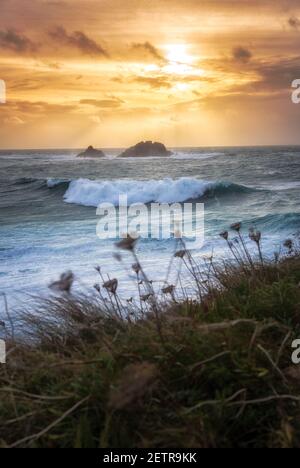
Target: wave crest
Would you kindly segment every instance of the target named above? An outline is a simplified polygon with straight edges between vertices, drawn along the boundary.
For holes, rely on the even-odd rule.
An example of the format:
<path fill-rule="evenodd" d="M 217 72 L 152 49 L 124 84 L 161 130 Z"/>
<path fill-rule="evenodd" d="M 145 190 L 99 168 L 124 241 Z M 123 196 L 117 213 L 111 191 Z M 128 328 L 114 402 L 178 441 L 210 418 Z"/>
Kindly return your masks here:
<path fill-rule="evenodd" d="M 250 188 L 231 183 L 205 181 L 193 178 L 182 178 L 175 180 L 169 178 L 161 180 L 127 180 L 105 181 L 94 181 L 87 179 L 81 179 L 70 182 L 68 189 L 64 196 L 65 203 L 77 204 L 87 206 L 96 207 L 101 203 L 110 203 L 118 207 L 120 195 L 127 195 L 128 204 L 139 203 L 149 203 L 153 202 L 162 203 L 179 203 L 199 199 L 206 195 L 228 194 L 232 193 L 253 191 Z"/>

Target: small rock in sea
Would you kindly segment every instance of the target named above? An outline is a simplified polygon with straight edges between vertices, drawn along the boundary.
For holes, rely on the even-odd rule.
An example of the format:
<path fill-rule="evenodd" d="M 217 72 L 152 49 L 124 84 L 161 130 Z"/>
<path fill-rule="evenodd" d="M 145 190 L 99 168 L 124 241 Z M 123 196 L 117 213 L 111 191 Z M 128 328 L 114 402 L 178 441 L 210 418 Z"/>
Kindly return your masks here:
<path fill-rule="evenodd" d="M 120 157 L 158 157 L 171 156 L 172 152 L 167 150 L 164 144 L 158 142 L 146 141 L 147 142 L 142 141 L 134 146 L 129 148 L 120 155 Z"/>
<path fill-rule="evenodd" d="M 84 157 L 91 158 L 96 158 L 105 157 L 105 155 L 103 151 L 95 149 L 93 146 L 89 146 L 84 152 L 80 153 L 77 157 L 84 158 Z"/>

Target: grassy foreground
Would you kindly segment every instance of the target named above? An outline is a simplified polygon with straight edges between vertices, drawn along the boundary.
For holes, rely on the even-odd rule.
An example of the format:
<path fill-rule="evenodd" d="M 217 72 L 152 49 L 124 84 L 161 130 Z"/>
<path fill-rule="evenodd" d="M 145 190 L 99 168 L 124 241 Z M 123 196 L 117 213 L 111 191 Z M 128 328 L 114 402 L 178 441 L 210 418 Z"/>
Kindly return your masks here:
<path fill-rule="evenodd" d="M 4 447 L 91 448 L 144 447 L 148 448 L 235 447 L 300 447 L 300 368 L 291 363 L 292 341 L 300 336 L 300 256 L 296 253 L 273 264 L 266 264 L 263 260 L 253 264 L 237 263 L 214 271 L 215 282 L 206 287 L 202 300 L 184 300 L 180 302 L 174 297 L 163 305 L 155 306 L 140 318 L 129 317 L 125 320 L 115 315 L 109 315 L 98 300 L 74 295 L 63 295 L 39 304 L 39 317 L 25 316 L 22 326 L 26 333 L 23 339 L 10 339 L 7 366 L 0 366 L 0 446 Z"/>

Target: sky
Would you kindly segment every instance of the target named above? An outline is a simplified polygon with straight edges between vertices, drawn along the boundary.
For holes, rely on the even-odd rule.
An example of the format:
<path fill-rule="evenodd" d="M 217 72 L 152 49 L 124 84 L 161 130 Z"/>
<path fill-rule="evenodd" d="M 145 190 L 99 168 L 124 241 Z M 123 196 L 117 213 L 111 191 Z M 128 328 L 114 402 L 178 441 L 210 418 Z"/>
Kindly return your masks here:
<path fill-rule="evenodd" d="M 4 0 L 0 0 L 0 80 L 5 80 L 7 91 L 7 103 L 0 105 L 0 148 L 83 148 L 91 144 L 100 148 L 129 146 L 141 140 L 160 140 L 169 147 L 192 146 L 222 146 L 300 144 L 299 120 L 300 106 L 291 103 L 292 81 L 300 78 L 300 0 Z"/>

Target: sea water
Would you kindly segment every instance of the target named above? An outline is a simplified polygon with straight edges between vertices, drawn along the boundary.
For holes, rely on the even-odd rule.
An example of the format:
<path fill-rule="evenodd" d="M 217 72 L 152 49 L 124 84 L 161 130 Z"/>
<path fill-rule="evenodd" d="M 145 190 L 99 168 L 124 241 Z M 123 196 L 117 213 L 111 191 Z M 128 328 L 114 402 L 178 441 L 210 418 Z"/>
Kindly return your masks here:
<path fill-rule="evenodd" d="M 11 304 L 21 304 L 34 295 L 48 295 L 48 284 L 59 278 L 60 274 L 67 270 L 72 270 L 76 277 L 75 288 L 86 292 L 93 291 L 93 284 L 100 280 L 94 267 L 101 266 L 104 276 L 119 279 L 121 293 L 126 299 L 137 293 L 133 279 L 124 266 L 114 258 L 115 239 L 101 240 L 96 236 L 97 221 L 96 208 L 101 203 L 106 202 L 118 206 L 119 195 L 127 195 L 129 203 L 169 203 L 191 201 L 205 203 L 205 244 L 193 252 L 196 257 L 213 254 L 216 259 L 229 255 L 225 242 L 218 234 L 234 222 L 242 221 L 245 232 L 252 226 L 262 231 L 264 253 L 270 257 L 279 250 L 284 240 L 289 237 L 297 237 L 300 230 L 300 147 L 264 147 L 236 148 L 174 148 L 174 155 L 168 158 L 137 158 L 121 159 L 117 157 L 121 150 L 107 150 L 105 159 L 76 159 L 77 150 L 17 151 L 0 151 L 0 293 L 5 292 Z M 174 252 L 174 238 L 159 241 L 155 239 L 144 239 L 139 242 L 137 249 L 139 257 L 149 276 L 160 284 L 165 278 L 170 258 Z M 130 268 L 132 261 L 129 255 L 124 254 L 124 263 Z"/>

